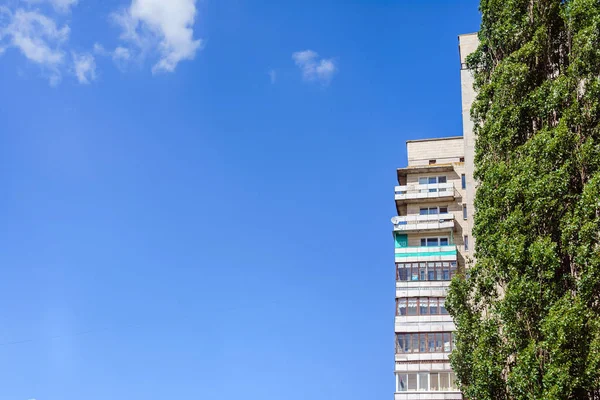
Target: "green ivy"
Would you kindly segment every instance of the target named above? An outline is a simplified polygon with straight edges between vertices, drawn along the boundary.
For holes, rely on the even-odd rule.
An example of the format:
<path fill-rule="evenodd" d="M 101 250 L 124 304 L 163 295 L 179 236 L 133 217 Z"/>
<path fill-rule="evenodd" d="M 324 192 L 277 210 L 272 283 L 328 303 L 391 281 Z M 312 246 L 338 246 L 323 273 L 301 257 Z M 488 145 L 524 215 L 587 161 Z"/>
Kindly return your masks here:
<path fill-rule="evenodd" d="M 600 399 L 600 0 L 480 0 L 482 19 L 478 49 L 468 57 L 467 64 L 474 74 L 477 97 L 471 110 L 477 138 L 475 149 L 475 177 L 479 184 L 475 199 L 476 210 L 473 233 L 476 240 L 476 262 L 469 268 L 468 278 L 458 277 L 452 282 L 447 300 L 448 308 L 456 323 L 456 348 L 449 357 L 465 397 L 472 400 L 521 399 Z"/>

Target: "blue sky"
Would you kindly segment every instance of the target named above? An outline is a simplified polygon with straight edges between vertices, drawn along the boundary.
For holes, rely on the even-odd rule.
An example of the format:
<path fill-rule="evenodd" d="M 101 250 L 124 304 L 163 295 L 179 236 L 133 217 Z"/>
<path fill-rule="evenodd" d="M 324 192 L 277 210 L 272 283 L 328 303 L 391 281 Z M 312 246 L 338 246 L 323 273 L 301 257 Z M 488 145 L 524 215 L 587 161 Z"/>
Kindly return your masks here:
<path fill-rule="evenodd" d="M 405 139 L 461 134 L 458 34 L 478 30 L 477 1 L 289 1 L 285 2 L 117 0 L 5 0 L 0 10 L 0 179 L 2 183 L 0 245 L 0 400 L 215 399 L 357 400 L 391 398 L 393 390 L 394 269 L 390 217 L 395 214 L 393 195 L 396 168 L 405 165 Z"/>

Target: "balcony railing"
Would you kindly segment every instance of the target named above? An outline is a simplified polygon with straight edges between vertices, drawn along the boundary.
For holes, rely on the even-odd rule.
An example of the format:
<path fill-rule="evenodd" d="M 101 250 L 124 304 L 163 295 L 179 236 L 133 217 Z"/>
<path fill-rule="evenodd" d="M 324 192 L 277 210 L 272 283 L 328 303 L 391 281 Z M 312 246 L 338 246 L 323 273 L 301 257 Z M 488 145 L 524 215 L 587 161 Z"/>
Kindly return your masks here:
<path fill-rule="evenodd" d="M 443 214 L 425 215 L 416 215 L 395 217 L 394 231 L 400 231 L 404 232 L 413 231 L 436 230 L 449 229 L 454 229 L 454 214 L 448 213 Z"/>
<path fill-rule="evenodd" d="M 416 199 L 414 200 L 427 199 L 436 199 L 448 197 L 454 197 L 456 193 L 454 183 L 450 182 L 445 183 L 425 184 L 416 184 L 400 186 L 395 186 L 395 200 L 409 200 Z"/>

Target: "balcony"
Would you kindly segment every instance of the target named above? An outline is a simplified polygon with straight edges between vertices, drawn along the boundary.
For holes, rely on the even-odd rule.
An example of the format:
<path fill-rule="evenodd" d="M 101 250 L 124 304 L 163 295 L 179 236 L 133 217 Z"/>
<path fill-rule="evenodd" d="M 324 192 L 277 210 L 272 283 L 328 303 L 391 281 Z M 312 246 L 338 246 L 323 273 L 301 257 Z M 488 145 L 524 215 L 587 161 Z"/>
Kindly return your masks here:
<path fill-rule="evenodd" d="M 457 261 L 457 249 L 456 245 L 446 245 L 444 246 L 412 246 L 395 248 L 395 262 L 408 262 L 431 261 Z"/>
<path fill-rule="evenodd" d="M 394 224 L 394 231 L 401 232 L 415 232 L 441 230 L 450 230 L 454 229 L 454 214 L 446 213 L 447 214 L 423 215 L 416 215 L 395 217 L 393 220 Z"/>
<path fill-rule="evenodd" d="M 445 183 L 414 184 L 395 187 L 395 199 L 398 204 L 402 204 L 413 201 L 436 200 L 450 200 L 456 197 L 457 193 L 455 189 L 454 183 L 450 182 Z"/>

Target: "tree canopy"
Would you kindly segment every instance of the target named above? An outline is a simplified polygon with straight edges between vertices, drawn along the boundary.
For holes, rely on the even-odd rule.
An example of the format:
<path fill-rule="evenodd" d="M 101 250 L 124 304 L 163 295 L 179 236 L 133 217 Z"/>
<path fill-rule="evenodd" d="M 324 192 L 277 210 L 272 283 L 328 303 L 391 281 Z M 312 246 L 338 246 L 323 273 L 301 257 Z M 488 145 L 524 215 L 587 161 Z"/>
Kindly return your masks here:
<path fill-rule="evenodd" d="M 477 96 L 471 111 L 477 137 L 475 149 L 475 176 L 478 186 L 475 198 L 475 217 L 473 233 L 476 240 L 476 262 L 467 269 L 466 276 L 453 280 L 447 299 L 448 308 L 457 325 L 456 349 L 451 355 L 451 362 L 466 399 L 600 399 L 600 17 L 600 0 L 481 0 L 482 19 L 478 49 L 468 57 L 468 65 L 474 74 Z"/>

